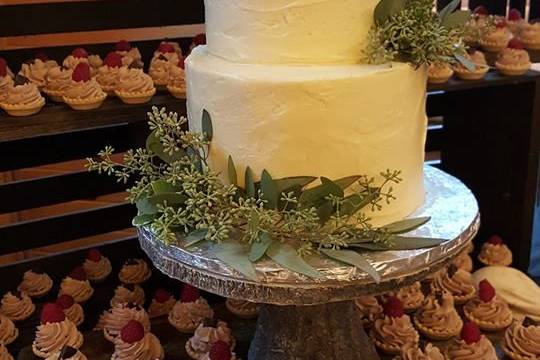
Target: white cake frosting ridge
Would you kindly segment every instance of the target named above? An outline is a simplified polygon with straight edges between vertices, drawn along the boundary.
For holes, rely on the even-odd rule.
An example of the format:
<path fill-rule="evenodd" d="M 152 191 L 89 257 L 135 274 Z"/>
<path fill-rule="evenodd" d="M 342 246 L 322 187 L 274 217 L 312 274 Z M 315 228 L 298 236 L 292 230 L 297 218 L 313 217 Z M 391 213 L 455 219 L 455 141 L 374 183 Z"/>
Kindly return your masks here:
<path fill-rule="evenodd" d="M 304 175 L 323 176 L 333 179 L 351 175 L 367 174 L 381 181 L 380 172 L 389 169 L 402 170 L 403 182 L 394 187 L 397 200 L 372 216 L 377 224 L 403 218 L 420 206 L 424 199 L 423 174 L 424 148 L 427 122 L 425 110 L 426 69 L 416 70 L 408 64 L 398 63 L 377 66 L 367 65 L 310 65 L 300 66 L 233 63 L 211 54 L 206 46 L 198 46 L 187 59 L 186 66 L 188 97 L 188 113 L 191 130 L 200 130 L 200 121 L 203 108 L 211 114 L 214 132 L 210 153 L 210 165 L 216 171 L 227 174 L 227 159 L 230 154 L 236 164 L 241 186 L 246 166 L 250 166 L 256 177 L 265 169 L 275 178 Z"/>
<path fill-rule="evenodd" d="M 365 46 L 368 32 L 373 23 L 373 12 L 378 0 L 205 0 L 206 22 L 206 34 L 210 53 L 233 62 L 247 63 L 304 64 L 352 64 L 360 61 L 362 51 Z"/>

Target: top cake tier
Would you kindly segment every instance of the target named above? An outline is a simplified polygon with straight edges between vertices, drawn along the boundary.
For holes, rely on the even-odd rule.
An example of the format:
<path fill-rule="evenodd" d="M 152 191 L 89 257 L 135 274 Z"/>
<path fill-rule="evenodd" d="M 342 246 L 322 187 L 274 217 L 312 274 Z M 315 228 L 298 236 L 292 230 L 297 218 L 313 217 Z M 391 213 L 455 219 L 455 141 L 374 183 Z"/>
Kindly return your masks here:
<path fill-rule="evenodd" d="M 238 63 L 281 64 L 351 64 L 359 62 L 366 43 L 368 32 L 373 22 L 373 12 L 378 0 L 210 0 L 205 0 L 206 16 L 206 30 L 209 52 L 216 56 Z"/>

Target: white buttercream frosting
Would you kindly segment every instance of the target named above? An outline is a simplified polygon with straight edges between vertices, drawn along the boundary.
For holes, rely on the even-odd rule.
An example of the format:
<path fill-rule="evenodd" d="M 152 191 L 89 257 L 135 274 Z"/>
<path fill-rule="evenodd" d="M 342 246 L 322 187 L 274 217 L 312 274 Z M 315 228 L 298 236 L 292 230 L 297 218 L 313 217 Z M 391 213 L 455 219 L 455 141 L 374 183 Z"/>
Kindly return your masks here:
<path fill-rule="evenodd" d="M 358 63 L 366 44 L 368 32 L 373 22 L 373 11 L 379 0 L 217 0 L 205 0 L 207 42 L 211 53 L 234 62 L 251 63 L 317 64 L 322 63 L 332 64 L 351 63 Z"/>
<path fill-rule="evenodd" d="M 427 121 L 425 113 L 426 70 L 417 70 L 404 63 L 377 66 L 367 65 L 324 65 L 302 66 L 247 64 L 237 64 L 209 54 L 207 46 L 198 46 L 186 60 L 186 73 L 190 129 L 200 131 L 200 120 L 204 108 L 212 115 L 214 135 L 210 149 L 210 165 L 216 172 L 227 173 L 227 159 L 230 154 L 236 164 L 241 186 L 245 169 L 249 165 L 257 179 L 264 168 L 275 178 L 304 175 L 323 176 L 334 179 L 352 175 L 370 175 L 381 181 L 380 172 L 389 169 L 401 170 L 403 181 L 393 187 L 397 200 L 384 207 L 383 211 L 371 215 L 380 223 L 401 219 L 422 204 L 424 199 L 423 171 L 424 149 Z M 310 47 L 321 53 L 330 52 L 325 48 L 320 48 L 312 41 L 307 41 Z M 241 3 L 256 3 L 253 1 L 231 1 L 233 7 Z M 326 1 L 302 1 L 306 3 L 326 4 Z M 206 0 L 210 5 L 223 2 L 218 0 Z M 353 3 L 375 3 L 376 1 L 361 0 Z M 359 38 L 347 33 L 344 38 Z M 216 19 L 210 18 L 209 28 Z M 275 3 L 291 3 L 284 0 Z"/>

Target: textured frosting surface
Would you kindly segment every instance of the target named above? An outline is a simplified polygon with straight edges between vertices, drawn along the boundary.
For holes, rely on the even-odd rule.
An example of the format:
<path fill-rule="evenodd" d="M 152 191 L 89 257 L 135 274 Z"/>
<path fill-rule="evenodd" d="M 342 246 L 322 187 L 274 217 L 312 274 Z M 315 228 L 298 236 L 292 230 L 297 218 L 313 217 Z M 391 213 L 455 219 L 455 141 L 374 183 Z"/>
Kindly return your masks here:
<path fill-rule="evenodd" d="M 503 347 L 508 352 L 522 357 L 526 359 L 538 359 L 540 356 L 540 326 L 537 325 L 526 327 L 518 322 L 515 322 L 505 333 L 503 341 Z"/>
<path fill-rule="evenodd" d="M 53 284 L 52 280 L 47 274 L 43 273 L 37 273 L 29 270 L 24 273 L 22 282 L 19 284 L 18 289 L 19 291 L 24 292 L 30 296 L 37 296 L 42 295 L 50 290 Z"/>
<path fill-rule="evenodd" d="M 322 63 L 334 64 L 347 63 L 358 63 L 365 45 L 368 32 L 373 22 L 373 12 L 378 0 L 274 0 L 270 1 L 252 0 L 205 0 L 207 42 L 211 53 L 234 62 L 249 63 L 317 64 Z"/>
<path fill-rule="evenodd" d="M 447 358 L 453 360 L 497 360 L 497 356 L 494 348 L 491 342 L 483 334 L 481 340 L 475 343 L 468 344 L 462 340 L 457 340 L 448 348 L 447 353 Z"/>
<path fill-rule="evenodd" d="M 134 359 L 141 360 L 160 360 L 164 358 L 164 351 L 157 337 L 151 333 L 147 333 L 141 340 L 132 344 L 124 342 L 119 337 L 115 341 L 115 351 L 112 357 L 115 360 L 130 360 Z"/>
<path fill-rule="evenodd" d="M 58 323 L 49 323 L 41 325 L 37 327 L 36 336 L 33 346 L 41 352 L 48 355 L 52 353 L 58 352 L 65 346 L 69 346 L 77 349 L 82 345 L 83 339 L 82 335 L 70 320 L 65 320 Z"/>
<path fill-rule="evenodd" d="M 184 302 L 178 301 L 170 312 L 168 317 L 169 323 L 178 329 L 194 329 L 206 318 L 214 318 L 214 312 L 205 299 L 200 298 L 193 302 Z"/>
<path fill-rule="evenodd" d="M 424 202 L 423 167 L 426 128 L 425 101 L 426 73 L 401 63 L 379 66 L 354 65 L 318 66 L 251 65 L 234 64 L 209 54 L 205 46 L 198 46 L 186 60 L 188 100 L 188 113 L 191 130 L 200 130 L 202 112 L 204 108 L 212 115 L 214 135 L 210 153 L 210 164 L 215 171 L 227 174 L 227 156 L 233 156 L 242 186 L 245 167 L 250 166 L 257 179 L 264 168 L 275 178 L 304 175 L 323 176 L 334 179 L 357 174 L 375 177 L 376 183 L 381 181 L 380 172 L 389 169 L 402 170 L 403 182 L 393 187 L 398 200 L 383 208 L 382 212 L 370 215 L 384 222 L 403 218 Z"/>

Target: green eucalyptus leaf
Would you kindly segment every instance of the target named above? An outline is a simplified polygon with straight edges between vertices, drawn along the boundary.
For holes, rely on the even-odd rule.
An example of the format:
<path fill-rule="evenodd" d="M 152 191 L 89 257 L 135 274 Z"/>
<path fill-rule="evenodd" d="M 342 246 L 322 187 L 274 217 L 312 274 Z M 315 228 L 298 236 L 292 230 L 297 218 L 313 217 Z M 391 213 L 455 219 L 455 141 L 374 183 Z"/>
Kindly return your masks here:
<path fill-rule="evenodd" d="M 355 175 L 354 176 L 350 176 L 334 180 L 334 183 L 344 190 L 346 189 L 356 182 L 361 178 L 361 176 Z"/>
<path fill-rule="evenodd" d="M 144 197 L 146 198 L 140 198 L 140 199 L 136 201 L 136 206 L 139 214 L 142 215 L 148 215 L 157 214 L 158 210 L 156 206 L 149 201 L 149 198 Z"/>
<path fill-rule="evenodd" d="M 203 168 L 202 162 L 198 156 L 197 155 L 196 150 L 194 150 L 190 147 L 188 148 L 187 149 L 186 154 L 190 157 L 191 163 L 193 163 L 198 172 L 202 172 Z"/>
<path fill-rule="evenodd" d="M 288 244 L 277 242 L 272 242 L 265 254 L 280 265 L 290 270 L 307 276 L 313 278 L 319 278 L 324 276 L 311 266 L 300 256 L 298 254 L 295 248 Z"/>
<path fill-rule="evenodd" d="M 136 227 L 139 227 L 147 225 L 152 223 L 157 217 L 155 214 L 142 214 L 134 217 L 132 221 L 132 225 Z"/>
<path fill-rule="evenodd" d="M 449 15 L 455 11 L 461 4 L 462 0 L 453 0 L 445 6 L 439 13 L 439 16 L 441 20 L 443 20 Z"/>
<path fill-rule="evenodd" d="M 186 243 L 184 246 L 188 248 L 204 240 L 205 240 L 206 236 L 208 232 L 208 229 L 198 229 L 191 232 L 187 235 L 185 239 Z"/>
<path fill-rule="evenodd" d="M 164 180 L 158 180 L 154 181 L 150 184 L 154 194 L 170 193 L 174 193 L 180 191 L 180 187 L 174 185 Z"/>
<path fill-rule="evenodd" d="M 270 209 L 276 209 L 279 199 L 279 194 L 276 183 L 272 178 L 270 174 L 264 169 L 261 176 L 261 180 L 260 184 L 262 192 L 262 199 L 267 200 L 266 207 Z"/>
<path fill-rule="evenodd" d="M 341 206 L 340 212 L 344 215 L 353 215 L 370 204 L 380 195 L 374 192 L 362 198 L 357 194 L 353 194 L 345 197 L 344 201 Z"/>
<path fill-rule="evenodd" d="M 382 244 L 370 242 L 366 243 L 354 243 L 348 244 L 348 247 L 355 248 L 360 248 L 365 250 L 376 251 L 385 251 L 390 249 L 386 246 Z"/>
<path fill-rule="evenodd" d="M 245 187 L 247 196 L 251 198 L 255 198 L 256 194 L 255 182 L 254 182 L 252 170 L 248 166 L 245 171 Z"/>
<path fill-rule="evenodd" d="M 464 56 L 460 54 L 455 54 L 454 56 L 456 60 L 462 64 L 467 70 L 471 71 L 475 71 L 476 69 L 476 65 L 470 60 Z"/>
<path fill-rule="evenodd" d="M 250 214 L 249 227 L 252 232 L 254 232 L 258 231 L 259 227 L 260 221 L 259 213 L 255 210 L 251 210 Z"/>
<path fill-rule="evenodd" d="M 241 244 L 234 242 L 223 242 L 223 243 L 215 245 L 214 250 L 214 254 L 217 258 L 225 263 L 235 270 L 239 272 L 249 279 L 257 282 L 257 276 L 253 267 L 253 266 L 248 257 L 248 255 L 245 249 Z"/>
<path fill-rule="evenodd" d="M 392 16 L 397 14 L 405 9 L 406 3 L 407 0 L 381 0 L 375 8 L 374 13 L 374 17 L 375 23 L 381 25 Z"/>
<path fill-rule="evenodd" d="M 445 28 L 450 29 L 464 26 L 466 23 L 471 17 L 471 12 L 468 10 L 461 10 L 454 12 L 445 17 L 442 21 L 442 24 Z"/>
<path fill-rule="evenodd" d="M 238 181 L 236 169 L 232 156 L 229 155 L 228 160 L 228 176 L 230 184 L 232 184 L 236 186 L 238 185 Z"/>
<path fill-rule="evenodd" d="M 160 140 L 156 135 L 154 130 L 147 138 L 146 143 L 146 147 L 147 151 L 156 155 L 163 161 L 169 164 L 171 164 L 182 159 L 186 154 L 184 150 L 180 149 L 176 151 L 171 155 L 165 151 L 163 145 Z"/>
<path fill-rule="evenodd" d="M 354 251 L 350 250 L 341 250 L 325 249 L 321 249 L 322 253 L 335 260 L 354 266 L 359 269 L 364 271 L 370 275 L 378 284 L 381 280 L 381 276 L 377 271 L 365 258 L 365 257 Z"/>
<path fill-rule="evenodd" d="M 325 201 L 324 203 L 317 208 L 317 212 L 319 220 L 319 223 L 322 225 L 326 224 L 331 217 L 332 215 L 335 211 L 334 207 L 331 201 Z"/>
<path fill-rule="evenodd" d="M 322 205 L 326 201 L 326 197 L 332 194 L 333 195 L 343 197 L 343 190 L 336 184 L 327 178 L 321 177 L 321 185 L 303 191 L 299 199 L 300 204 L 305 207 L 318 207 Z"/>
<path fill-rule="evenodd" d="M 290 191 L 298 187 L 302 188 L 317 179 L 316 177 L 306 176 L 299 176 L 295 177 L 290 177 L 278 179 L 274 180 L 276 184 L 279 193 L 285 192 L 285 193 Z"/>
<path fill-rule="evenodd" d="M 160 193 L 162 194 L 157 194 L 150 197 L 148 199 L 151 204 L 155 206 L 160 205 L 164 205 L 165 203 L 170 206 L 174 206 L 176 205 L 183 204 L 187 199 L 188 198 L 184 195 L 176 193 Z"/>
<path fill-rule="evenodd" d="M 209 113 L 206 109 L 204 109 L 202 115 L 202 131 L 205 135 L 207 140 L 211 141 L 213 137 L 213 128 L 212 121 L 211 117 Z"/>
<path fill-rule="evenodd" d="M 411 250 L 425 248 L 429 248 L 437 246 L 445 242 L 447 240 L 435 238 L 409 237 L 401 236 L 396 236 L 392 239 L 393 245 L 389 248 L 392 250 Z"/>
<path fill-rule="evenodd" d="M 263 231 L 260 231 L 258 237 L 258 241 L 254 241 L 251 245 L 249 259 L 252 262 L 256 262 L 262 258 L 271 244 L 272 240 L 269 234 Z"/>
<path fill-rule="evenodd" d="M 381 228 L 393 234 L 400 234 L 409 232 L 416 229 L 425 224 L 432 218 L 429 217 L 420 217 L 416 218 L 411 218 L 394 222 L 386 225 Z"/>

